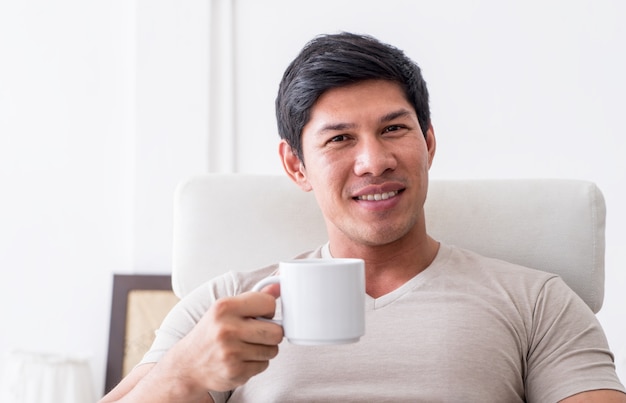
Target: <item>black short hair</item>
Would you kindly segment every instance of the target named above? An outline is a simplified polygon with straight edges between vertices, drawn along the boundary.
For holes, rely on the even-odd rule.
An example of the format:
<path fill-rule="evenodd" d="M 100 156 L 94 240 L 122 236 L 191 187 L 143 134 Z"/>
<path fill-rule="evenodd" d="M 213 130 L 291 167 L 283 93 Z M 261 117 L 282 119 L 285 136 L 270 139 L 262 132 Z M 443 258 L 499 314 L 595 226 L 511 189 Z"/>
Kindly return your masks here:
<path fill-rule="evenodd" d="M 414 108 L 422 131 L 425 136 L 430 124 L 429 97 L 427 87 L 418 65 L 404 54 L 400 49 L 384 43 L 370 36 L 345 32 L 337 34 L 321 35 L 308 42 L 287 68 L 280 83 L 276 103 L 276 113 L 279 136 L 286 140 L 301 161 L 303 161 L 301 137 L 302 131 L 310 118 L 310 110 L 322 94 L 327 90 L 371 79 L 381 79 L 399 83 L 409 102 Z"/>

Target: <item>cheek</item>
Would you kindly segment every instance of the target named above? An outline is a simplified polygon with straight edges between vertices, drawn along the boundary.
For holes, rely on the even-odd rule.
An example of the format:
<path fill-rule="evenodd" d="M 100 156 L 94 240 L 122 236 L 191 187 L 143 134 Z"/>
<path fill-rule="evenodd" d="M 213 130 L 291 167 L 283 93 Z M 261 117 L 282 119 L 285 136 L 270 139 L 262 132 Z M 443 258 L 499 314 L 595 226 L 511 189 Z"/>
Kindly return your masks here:
<path fill-rule="evenodd" d="M 306 169 L 312 182 L 323 182 L 327 184 L 337 179 L 343 174 L 350 171 L 350 162 L 353 158 L 345 153 L 340 155 L 336 153 L 319 151 L 305 156 L 306 165 Z"/>
<path fill-rule="evenodd" d="M 429 153 L 425 143 L 422 139 L 422 141 L 416 140 L 411 144 L 401 148 L 398 155 L 401 155 L 400 159 L 404 161 L 410 161 L 410 163 L 419 166 L 429 167 L 431 162 Z"/>
<path fill-rule="evenodd" d="M 343 188 L 346 182 L 346 167 L 341 167 L 336 163 L 332 163 L 321 158 L 314 166 L 307 166 L 308 180 L 320 204 L 332 205 L 336 203 L 336 199 L 341 198 L 343 194 Z"/>

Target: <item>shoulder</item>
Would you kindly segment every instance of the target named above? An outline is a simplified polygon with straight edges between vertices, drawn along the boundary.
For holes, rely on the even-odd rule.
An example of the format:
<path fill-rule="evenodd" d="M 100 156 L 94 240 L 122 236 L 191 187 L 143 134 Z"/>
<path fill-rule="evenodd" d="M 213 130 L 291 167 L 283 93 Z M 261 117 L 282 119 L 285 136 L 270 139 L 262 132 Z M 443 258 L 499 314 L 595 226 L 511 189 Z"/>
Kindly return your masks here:
<path fill-rule="evenodd" d="M 573 394 L 596 389 L 609 389 L 624 390 L 615 374 L 612 355 L 601 327 L 593 312 L 577 294 L 558 276 L 554 274 L 483 256 L 467 250 L 448 246 L 443 249 L 447 255 L 445 271 L 447 277 L 459 279 L 466 284 L 472 284 L 471 289 L 478 294 L 487 296 L 494 305 L 513 307 L 524 323 L 523 330 L 519 335 L 525 346 L 524 351 L 527 401 L 557 401 Z M 506 315 L 510 318 L 516 315 Z"/>
<path fill-rule="evenodd" d="M 568 309 L 577 312 L 590 310 L 582 300 L 558 275 L 509 262 L 495 258 L 487 257 L 465 249 L 449 246 L 442 246 L 443 252 L 447 256 L 441 269 L 445 276 L 483 296 L 490 299 L 494 302 L 511 304 L 524 317 L 527 323 L 534 320 L 539 308 L 544 309 L 555 315 L 558 308 L 568 304 Z"/>
<path fill-rule="evenodd" d="M 442 244 L 441 248 L 448 254 L 451 263 L 473 270 L 483 270 L 491 274 L 497 274 L 501 273 L 510 274 L 511 272 L 532 278 L 545 278 L 557 277 L 554 274 L 532 268 L 494 257 L 486 256 L 470 250 L 454 246 L 446 245 Z"/>
<path fill-rule="evenodd" d="M 224 297 L 237 295 L 252 289 L 255 284 L 264 278 L 277 274 L 279 263 L 277 262 L 261 268 L 248 271 L 230 271 L 212 279 L 204 283 L 190 294 L 187 298 L 194 300 L 210 301 Z M 319 257 L 321 248 L 321 247 L 310 251 L 304 252 L 294 257 L 294 259 L 301 259 Z"/>
<path fill-rule="evenodd" d="M 443 263 L 445 273 L 449 275 L 466 277 L 469 281 L 480 282 L 487 285 L 499 285 L 506 288 L 511 287 L 518 289 L 523 286 L 528 287 L 538 292 L 547 284 L 552 282 L 564 284 L 558 275 L 551 273 L 524 266 L 493 257 L 488 257 L 469 250 L 453 246 L 443 245 L 442 244 L 440 254 L 444 255 Z"/>

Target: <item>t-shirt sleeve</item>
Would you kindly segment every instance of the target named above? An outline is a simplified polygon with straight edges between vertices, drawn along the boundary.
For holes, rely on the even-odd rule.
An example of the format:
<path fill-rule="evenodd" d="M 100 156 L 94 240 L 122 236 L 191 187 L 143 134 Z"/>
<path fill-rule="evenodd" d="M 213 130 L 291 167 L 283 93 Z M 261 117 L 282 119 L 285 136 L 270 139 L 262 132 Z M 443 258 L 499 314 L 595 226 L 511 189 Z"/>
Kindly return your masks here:
<path fill-rule="evenodd" d="M 604 389 L 625 390 L 616 375 L 613 356 L 609 349 L 605 335 L 596 317 L 587 305 L 558 277 L 553 277 L 546 282 L 537 299 L 532 318 L 532 325 L 529 332 L 529 348 L 527 357 L 527 370 L 525 382 L 526 398 L 528 402 L 556 402 L 578 393 L 591 390 Z"/>

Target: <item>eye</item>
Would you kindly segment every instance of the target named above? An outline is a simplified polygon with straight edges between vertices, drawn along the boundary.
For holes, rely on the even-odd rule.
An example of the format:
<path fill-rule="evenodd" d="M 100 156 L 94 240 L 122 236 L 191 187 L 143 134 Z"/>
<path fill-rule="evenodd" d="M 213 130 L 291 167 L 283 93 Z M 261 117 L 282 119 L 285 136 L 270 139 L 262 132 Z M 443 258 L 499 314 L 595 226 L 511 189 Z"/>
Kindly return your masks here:
<path fill-rule="evenodd" d="M 387 126 L 383 131 L 383 133 L 393 132 L 396 131 L 400 130 L 404 128 L 404 126 L 398 125 L 389 125 L 391 126 Z"/>
<path fill-rule="evenodd" d="M 337 135 L 335 136 L 334 136 L 327 141 L 328 143 L 332 143 L 341 142 L 346 140 L 349 138 L 345 135 Z"/>

